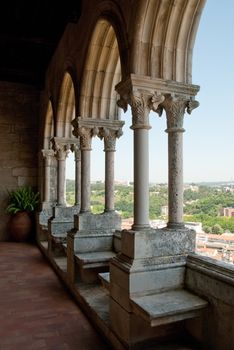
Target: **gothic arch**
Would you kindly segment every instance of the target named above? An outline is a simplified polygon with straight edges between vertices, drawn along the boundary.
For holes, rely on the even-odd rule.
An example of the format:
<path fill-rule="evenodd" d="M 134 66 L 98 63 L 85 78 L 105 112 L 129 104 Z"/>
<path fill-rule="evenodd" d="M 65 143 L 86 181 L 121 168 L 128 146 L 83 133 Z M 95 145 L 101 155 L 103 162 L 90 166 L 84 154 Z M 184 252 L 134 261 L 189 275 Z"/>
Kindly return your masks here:
<path fill-rule="evenodd" d="M 54 136 L 54 117 L 52 105 L 51 101 L 49 100 L 45 118 L 44 131 L 43 144 L 43 148 L 45 149 L 49 149 L 50 147 L 50 141 L 53 136 Z"/>
<path fill-rule="evenodd" d="M 71 77 L 70 73 L 66 72 L 63 79 L 61 87 L 60 92 L 57 108 L 57 113 L 55 129 L 55 136 L 60 137 L 72 137 L 72 132 L 71 121 L 74 119 L 75 115 L 75 93 L 73 81 Z"/>
<path fill-rule="evenodd" d="M 84 118 L 103 119 L 116 120 L 120 119 L 120 114 L 116 103 L 117 99 L 117 94 L 115 90 L 115 86 L 121 79 L 121 67 L 118 43 L 114 28 L 108 20 L 104 19 L 99 19 L 96 25 L 91 39 L 85 64 L 81 88 L 80 103 L 80 116 Z"/>
<path fill-rule="evenodd" d="M 131 64 L 133 73 L 167 80 L 173 80 L 184 83 L 191 83 L 192 69 L 192 53 L 195 37 L 201 14 L 205 1 L 203 0 L 182 0 L 174 1 L 166 0 L 164 1 L 150 0 L 138 2 L 135 18 L 135 23 L 132 35 L 134 35 L 133 45 L 133 49 L 131 53 Z"/>

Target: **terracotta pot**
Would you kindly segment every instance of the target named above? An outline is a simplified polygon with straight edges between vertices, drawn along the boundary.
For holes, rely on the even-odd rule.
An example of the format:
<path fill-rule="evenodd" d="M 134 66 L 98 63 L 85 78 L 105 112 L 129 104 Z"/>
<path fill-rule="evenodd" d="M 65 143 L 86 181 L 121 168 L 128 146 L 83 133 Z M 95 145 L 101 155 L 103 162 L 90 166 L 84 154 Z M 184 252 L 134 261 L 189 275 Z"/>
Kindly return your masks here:
<path fill-rule="evenodd" d="M 12 240 L 18 242 L 22 242 L 26 241 L 29 237 L 32 229 L 32 221 L 30 216 L 27 212 L 23 211 L 22 212 L 18 212 L 11 217 L 9 224 L 9 229 Z"/>

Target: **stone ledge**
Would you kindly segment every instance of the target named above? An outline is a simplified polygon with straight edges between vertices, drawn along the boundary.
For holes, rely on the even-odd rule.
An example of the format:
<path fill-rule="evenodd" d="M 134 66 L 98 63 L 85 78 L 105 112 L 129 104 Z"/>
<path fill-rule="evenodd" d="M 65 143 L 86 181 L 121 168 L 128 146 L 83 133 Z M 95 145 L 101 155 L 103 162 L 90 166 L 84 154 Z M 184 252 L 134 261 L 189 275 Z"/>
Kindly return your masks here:
<path fill-rule="evenodd" d="M 79 265 L 80 265 L 84 268 L 83 269 L 100 267 L 104 266 L 108 266 L 109 264 L 110 259 L 112 259 L 116 254 L 115 252 L 109 251 L 105 251 L 101 252 L 83 253 L 75 254 L 75 258 Z"/>
<path fill-rule="evenodd" d="M 172 291 L 136 297 L 131 297 L 131 303 L 133 310 L 133 312 L 140 316 L 148 322 L 149 322 L 152 327 L 179 321 L 199 316 L 202 309 L 206 308 L 208 304 L 207 302 L 199 297 L 192 294 L 184 290 L 174 290 Z"/>
<path fill-rule="evenodd" d="M 110 273 L 108 272 L 104 272 L 106 273 L 99 273 L 98 276 L 100 280 L 102 285 L 106 290 L 110 291 Z"/>
<path fill-rule="evenodd" d="M 228 264 L 224 262 L 218 261 L 214 259 L 196 254 L 189 254 L 187 258 L 187 265 L 190 269 L 195 270 L 201 273 L 211 277 L 214 279 L 219 280 L 228 284 L 234 286 L 234 265 Z"/>

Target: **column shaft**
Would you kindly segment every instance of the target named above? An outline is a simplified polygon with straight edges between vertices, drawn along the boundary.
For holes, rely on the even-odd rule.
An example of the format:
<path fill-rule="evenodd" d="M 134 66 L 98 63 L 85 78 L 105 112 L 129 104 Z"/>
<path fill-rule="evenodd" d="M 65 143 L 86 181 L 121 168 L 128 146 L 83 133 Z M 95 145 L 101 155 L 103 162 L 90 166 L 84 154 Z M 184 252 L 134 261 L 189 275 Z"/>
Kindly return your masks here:
<path fill-rule="evenodd" d="M 49 203 L 51 199 L 51 188 L 50 184 L 51 172 L 52 159 L 54 159 L 54 151 L 50 149 L 46 150 L 42 150 L 42 152 L 44 159 L 44 169 L 43 194 L 43 202 L 45 203 Z"/>
<path fill-rule="evenodd" d="M 90 186 L 90 150 L 82 150 L 81 153 L 81 208 L 80 212 L 90 212 L 90 197 L 91 193 Z"/>
<path fill-rule="evenodd" d="M 105 210 L 106 212 L 113 211 L 114 209 L 114 152 L 116 151 L 105 151 Z"/>
<path fill-rule="evenodd" d="M 168 196 L 169 194 L 168 200 L 169 210 L 168 227 L 173 228 L 180 227 L 184 227 L 183 220 L 183 129 L 178 131 L 172 131 L 168 130 Z"/>
<path fill-rule="evenodd" d="M 65 171 L 66 163 L 65 159 L 58 158 L 58 173 L 57 180 L 58 178 L 57 189 L 57 205 L 60 206 L 66 206 L 65 196 L 66 190 L 66 186 Z"/>
<path fill-rule="evenodd" d="M 81 166 L 80 151 L 77 151 L 75 154 L 75 205 L 80 205 L 81 199 Z M 79 154 L 76 153 L 80 152 L 79 153 Z"/>
<path fill-rule="evenodd" d="M 134 218 L 133 229 L 144 229 L 149 227 L 149 162 L 148 139 L 148 129 L 134 129 Z"/>
<path fill-rule="evenodd" d="M 47 161 L 46 160 L 45 169 L 45 173 L 44 177 L 45 175 L 44 182 L 44 202 L 47 202 L 47 204 L 50 200 L 50 166 L 49 166 Z"/>

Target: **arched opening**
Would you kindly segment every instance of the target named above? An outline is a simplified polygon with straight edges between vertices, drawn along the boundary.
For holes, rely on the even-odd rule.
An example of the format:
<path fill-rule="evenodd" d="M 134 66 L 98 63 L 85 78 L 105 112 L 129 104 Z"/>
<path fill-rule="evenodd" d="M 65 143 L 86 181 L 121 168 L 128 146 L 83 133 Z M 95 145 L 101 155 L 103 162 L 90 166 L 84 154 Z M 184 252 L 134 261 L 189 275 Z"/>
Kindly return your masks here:
<path fill-rule="evenodd" d="M 114 29 L 110 22 L 104 19 L 100 19 L 97 23 L 93 33 L 88 52 L 83 77 L 80 101 L 80 114 L 82 118 L 86 118 L 112 120 L 118 120 L 120 116 L 120 113 L 116 103 L 117 99 L 117 93 L 115 90 L 115 86 L 121 79 L 121 68 L 119 51 L 117 39 Z"/>
<path fill-rule="evenodd" d="M 81 183 L 81 188 L 83 188 L 83 202 L 89 202 L 89 204 L 84 204 L 85 209 L 90 208 L 91 188 L 90 184 L 92 175 L 90 162 L 95 163 L 96 159 L 101 159 L 101 164 L 105 164 L 103 168 L 103 172 L 105 179 L 104 183 L 105 191 L 101 191 L 103 198 L 99 198 L 101 202 L 97 209 L 93 211 L 99 213 L 103 206 L 104 211 L 114 210 L 114 160 L 115 144 L 124 123 L 120 119 L 120 111 L 117 105 L 118 94 L 115 90 L 115 86 L 121 79 L 121 64 L 117 36 L 111 23 L 105 19 L 99 19 L 95 27 L 87 53 L 87 57 L 85 65 L 81 87 L 81 91 L 79 108 L 80 110 L 78 121 L 77 130 L 82 129 L 83 134 L 79 134 L 81 138 L 81 146 L 86 138 L 87 143 L 87 134 L 90 139 L 90 145 L 81 147 L 81 165 L 83 169 Z M 102 161 L 104 157 L 99 153 L 105 152 L 105 162 Z M 97 135 L 101 141 L 97 139 L 92 139 Z M 84 194 L 88 187 L 89 193 Z M 91 147 L 93 151 L 91 156 Z"/>
<path fill-rule="evenodd" d="M 71 76 L 67 71 L 64 76 L 63 81 L 61 87 L 60 94 L 57 111 L 56 121 L 55 136 L 58 137 L 64 137 L 68 138 L 73 137 L 72 132 L 71 121 L 74 119 L 75 115 L 75 94 L 73 82 Z"/>
<path fill-rule="evenodd" d="M 54 135 L 54 116 L 53 112 L 52 105 L 51 101 L 49 100 L 46 114 L 45 121 L 44 130 L 44 134 L 43 143 L 44 149 L 48 149 L 51 147 L 50 142 L 51 139 Z"/>

